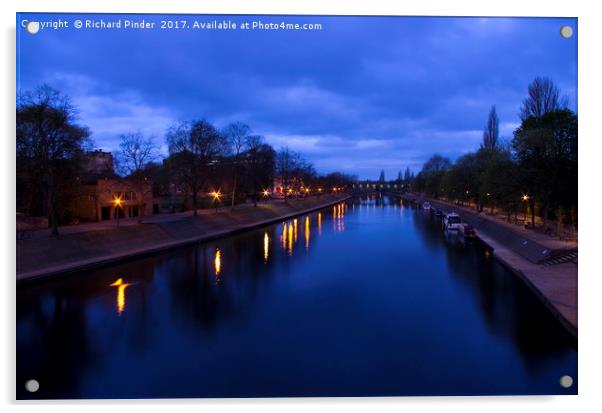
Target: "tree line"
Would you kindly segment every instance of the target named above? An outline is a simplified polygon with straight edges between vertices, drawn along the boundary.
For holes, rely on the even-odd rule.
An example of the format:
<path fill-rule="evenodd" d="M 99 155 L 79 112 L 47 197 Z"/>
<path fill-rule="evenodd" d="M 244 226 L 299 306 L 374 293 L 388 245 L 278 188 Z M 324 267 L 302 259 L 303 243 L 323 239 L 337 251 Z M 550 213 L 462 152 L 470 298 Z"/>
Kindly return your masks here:
<path fill-rule="evenodd" d="M 203 205 L 202 200 L 210 193 L 222 203 L 232 206 L 249 199 L 256 205 L 259 200 L 269 195 L 267 191 L 273 187 L 275 178 L 279 180 L 285 202 L 292 196 L 323 193 L 349 185 L 356 177 L 336 172 L 324 175 L 318 174 L 312 164 L 302 154 L 285 147 L 275 150 L 262 135 L 253 133 L 249 126 L 241 122 L 234 122 L 221 129 L 204 119 L 195 119 L 174 124 L 165 132 L 165 143 L 168 149 L 168 155 L 162 159 L 156 138 L 137 132 L 126 132 L 120 136 L 120 148 L 114 154 L 116 178 L 127 178 L 134 189 L 137 205 L 141 204 L 151 182 L 153 196 L 181 195 L 189 200 L 189 206 L 197 215 L 197 209 Z M 20 95 L 17 100 L 16 154 L 17 158 L 17 210 L 33 216 L 47 216 L 54 235 L 58 235 L 58 225 L 70 220 L 85 175 L 84 166 L 87 151 L 92 150 L 91 130 L 78 124 L 77 109 L 68 97 L 45 84 L 33 90 Z"/>
<path fill-rule="evenodd" d="M 462 155 L 453 163 L 446 157 L 436 154 L 427 161 L 412 182 L 412 188 L 436 198 L 443 197 L 461 204 L 471 203 L 478 211 L 500 209 L 505 211 L 508 220 L 528 212 L 531 227 L 535 227 L 537 215 L 541 217 L 546 229 L 551 219 L 559 224 L 568 223 L 577 227 L 577 159 L 578 119 L 576 114 L 567 108 L 567 99 L 561 96 L 560 90 L 550 79 L 537 77 L 529 86 L 527 97 L 523 100 L 519 115 L 521 123 L 509 141 L 501 141 L 499 137 L 499 120 L 494 105 L 490 110 L 484 130 L 482 142 L 478 150 Z"/>

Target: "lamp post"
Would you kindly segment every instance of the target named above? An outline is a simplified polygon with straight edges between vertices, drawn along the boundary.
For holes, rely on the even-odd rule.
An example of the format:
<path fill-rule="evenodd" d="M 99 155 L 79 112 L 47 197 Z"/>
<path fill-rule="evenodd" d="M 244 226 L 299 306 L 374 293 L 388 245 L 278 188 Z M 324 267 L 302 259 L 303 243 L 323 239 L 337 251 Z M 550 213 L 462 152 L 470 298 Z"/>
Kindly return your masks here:
<path fill-rule="evenodd" d="M 115 211 L 117 215 L 117 227 L 119 227 L 120 219 L 120 210 L 122 205 L 122 201 L 121 197 L 114 197 Z"/>
<path fill-rule="evenodd" d="M 209 194 L 213 197 L 213 203 L 215 207 L 216 213 L 218 212 L 218 204 L 220 200 L 221 194 L 219 191 L 214 191 Z"/>
<path fill-rule="evenodd" d="M 524 215 L 524 222 L 526 222 L 527 216 L 528 203 L 529 197 L 527 194 L 523 194 L 521 198 L 522 198 L 523 202 L 525 202 Z"/>

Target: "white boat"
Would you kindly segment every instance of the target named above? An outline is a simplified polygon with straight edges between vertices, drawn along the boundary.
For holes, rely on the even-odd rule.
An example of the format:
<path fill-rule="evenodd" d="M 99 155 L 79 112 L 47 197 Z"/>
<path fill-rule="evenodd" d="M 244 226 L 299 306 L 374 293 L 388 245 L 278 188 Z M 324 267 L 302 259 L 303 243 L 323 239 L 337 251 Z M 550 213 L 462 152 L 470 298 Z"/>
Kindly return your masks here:
<path fill-rule="evenodd" d="M 423 203 L 422 208 L 425 210 L 429 210 L 431 209 L 431 205 L 430 202 L 427 201 Z"/>
<path fill-rule="evenodd" d="M 460 216 L 456 213 L 452 212 L 447 214 L 446 214 L 443 221 L 444 229 L 449 230 L 460 230 L 462 224 Z"/>

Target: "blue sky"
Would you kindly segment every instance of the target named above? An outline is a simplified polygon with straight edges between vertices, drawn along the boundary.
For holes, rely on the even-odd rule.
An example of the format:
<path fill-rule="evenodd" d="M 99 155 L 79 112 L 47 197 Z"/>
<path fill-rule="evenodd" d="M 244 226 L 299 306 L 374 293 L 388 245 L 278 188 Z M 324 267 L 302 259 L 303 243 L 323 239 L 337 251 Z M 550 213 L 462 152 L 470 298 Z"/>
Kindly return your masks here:
<path fill-rule="evenodd" d="M 164 134 L 167 127 L 178 120 L 206 119 L 221 127 L 232 121 L 243 121 L 275 147 L 287 146 L 304 154 L 322 172 L 338 170 L 365 178 L 377 178 L 382 168 L 389 179 L 407 167 L 417 172 L 425 160 L 436 151 L 453 159 L 478 147 L 490 105 L 497 105 L 502 137 L 509 139 L 518 124 L 518 111 L 530 81 L 537 76 L 551 77 L 568 97 L 571 109 L 577 110 L 577 19 L 383 17 L 134 15 L 21 14 L 17 16 L 17 87 L 20 92 L 45 82 L 69 95 L 79 110 L 79 121 L 92 129 L 95 147 L 110 151 L 118 148 L 119 134 L 139 130 L 154 137 L 165 153 Z M 162 19 L 207 21 L 321 23 L 322 31 L 201 30 L 98 30 L 73 28 L 74 19 L 93 19 L 111 21 L 121 18 L 160 23 Z M 33 36 L 22 30 L 20 20 L 55 21 L 60 18 L 69 21 L 69 29 L 43 29 Z M 568 40 L 559 35 L 562 25 L 571 25 L 576 34 Z"/>

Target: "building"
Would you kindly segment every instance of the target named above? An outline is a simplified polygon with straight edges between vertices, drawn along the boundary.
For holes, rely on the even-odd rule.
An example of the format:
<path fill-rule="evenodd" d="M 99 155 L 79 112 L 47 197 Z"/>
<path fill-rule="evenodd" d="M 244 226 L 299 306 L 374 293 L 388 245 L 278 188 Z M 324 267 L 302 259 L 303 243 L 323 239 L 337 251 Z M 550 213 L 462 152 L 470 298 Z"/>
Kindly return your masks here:
<path fill-rule="evenodd" d="M 82 186 L 82 192 L 77 203 L 76 216 L 83 221 L 91 221 L 98 222 L 108 220 L 117 219 L 119 213 L 119 218 L 130 218 L 137 217 L 142 210 L 143 215 L 150 215 L 154 213 L 158 210 L 158 204 L 153 203 L 152 185 L 151 181 L 144 184 L 140 193 L 142 200 L 142 204 L 140 208 L 137 198 L 137 192 L 131 181 L 127 179 L 113 179 L 105 178 L 96 180 L 94 183 L 84 183 Z"/>
<path fill-rule="evenodd" d="M 158 211 L 158 204 L 153 202 L 152 183 L 150 178 L 142 185 L 138 185 L 130 179 L 125 179 L 116 175 L 114 171 L 113 157 L 111 153 L 97 150 L 86 153 L 84 162 L 82 178 L 80 180 L 80 190 L 74 208 L 74 214 L 79 221 L 98 222 L 120 218 L 131 218 L 139 216 L 141 212 L 145 215 L 150 215 Z M 136 195 L 141 196 L 142 201 L 140 206 Z"/>
<path fill-rule="evenodd" d="M 99 149 L 90 152 L 86 152 L 85 157 L 83 168 L 86 174 L 96 175 L 99 176 L 114 175 L 114 163 L 112 153 L 103 151 Z"/>

